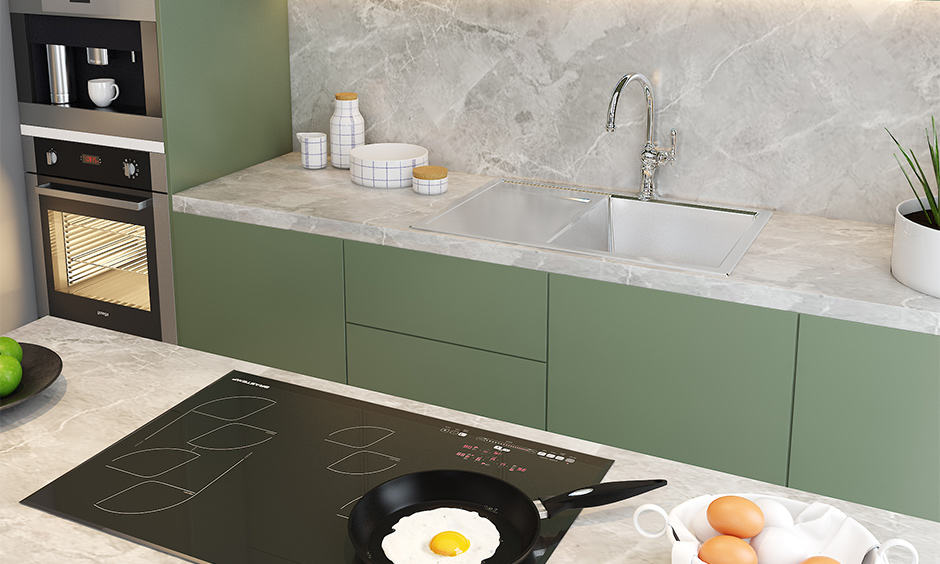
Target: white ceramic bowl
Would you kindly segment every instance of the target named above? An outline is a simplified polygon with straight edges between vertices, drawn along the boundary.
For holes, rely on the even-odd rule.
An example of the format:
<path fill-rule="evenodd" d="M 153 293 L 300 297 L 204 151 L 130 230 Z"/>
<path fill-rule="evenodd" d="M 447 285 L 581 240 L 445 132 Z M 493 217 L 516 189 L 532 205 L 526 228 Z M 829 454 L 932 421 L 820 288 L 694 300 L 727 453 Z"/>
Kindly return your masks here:
<path fill-rule="evenodd" d="M 356 184 L 370 188 L 391 189 L 404 188 L 412 185 L 414 167 L 428 165 L 428 149 L 416 145 L 397 143 L 379 143 L 362 145 L 351 150 L 350 155 L 350 169 L 352 180 Z"/>
<path fill-rule="evenodd" d="M 691 530 L 696 528 L 695 517 L 703 513 L 712 501 L 721 495 L 733 495 L 753 500 L 763 499 L 772 500 L 783 506 L 794 518 L 809 507 L 808 503 L 770 495 L 749 493 L 705 495 L 687 500 L 667 513 L 663 508 L 653 504 L 644 504 L 636 509 L 633 518 L 635 528 L 643 537 L 654 538 L 667 535 L 672 544 L 672 564 L 706 564 L 697 557 L 700 546 L 699 540 Z M 856 554 L 863 553 L 863 557 L 854 561 L 863 564 L 890 564 L 899 560 L 889 560 L 888 551 L 899 548 L 907 553 L 908 558 L 900 561 L 918 563 L 919 557 L 916 548 L 906 541 L 899 539 L 893 539 L 879 544 L 873 534 L 856 521 L 843 514 L 846 520 L 840 529 L 840 533 L 849 530 L 845 523 L 852 521 L 855 543 L 840 548 Z M 654 531 L 647 530 L 640 523 L 640 517 L 645 513 L 654 513 L 660 516 L 664 523 L 661 529 Z M 816 503 L 816 509 L 832 508 L 826 504 Z"/>

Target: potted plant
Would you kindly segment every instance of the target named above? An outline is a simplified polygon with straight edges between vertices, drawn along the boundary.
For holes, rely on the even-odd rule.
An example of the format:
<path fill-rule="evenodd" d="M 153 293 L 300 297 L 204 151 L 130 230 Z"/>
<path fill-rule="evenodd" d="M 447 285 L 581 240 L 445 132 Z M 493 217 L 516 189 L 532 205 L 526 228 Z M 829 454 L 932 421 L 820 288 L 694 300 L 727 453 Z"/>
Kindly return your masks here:
<path fill-rule="evenodd" d="M 892 274 L 900 282 L 916 290 L 940 298 L 940 148 L 935 121 L 932 117 L 932 139 L 929 131 L 925 130 L 930 157 L 930 167 L 935 185 L 939 188 L 936 195 L 932 189 L 928 177 L 913 151 L 904 149 L 895 137 L 888 131 L 917 181 L 916 185 L 899 158 L 895 157 L 916 198 L 899 203 L 896 209 L 894 237 L 891 265 Z"/>

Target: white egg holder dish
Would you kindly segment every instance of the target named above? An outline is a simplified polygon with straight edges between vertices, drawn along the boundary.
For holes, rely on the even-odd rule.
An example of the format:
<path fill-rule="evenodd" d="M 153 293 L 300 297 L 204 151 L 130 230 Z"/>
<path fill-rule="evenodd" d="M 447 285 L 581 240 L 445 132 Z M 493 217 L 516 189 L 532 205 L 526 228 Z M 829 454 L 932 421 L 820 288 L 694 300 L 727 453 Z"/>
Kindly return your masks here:
<path fill-rule="evenodd" d="M 382 189 L 393 189 L 406 188 L 412 186 L 414 168 L 427 165 L 429 161 L 429 154 L 426 148 L 416 145 L 397 143 L 378 143 L 358 146 L 350 151 L 350 173 L 353 182 L 364 187 Z"/>
<path fill-rule="evenodd" d="M 633 516 L 634 526 L 641 535 L 648 538 L 657 538 L 669 532 L 672 545 L 672 564 L 707 564 L 697 557 L 702 541 L 690 530 L 696 526 L 692 523 L 696 516 L 703 516 L 710 503 L 719 497 L 733 495 L 756 501 L 762 499 L 774 501 L 785 507 L 794 519 L 812 504 L 769 495 L 747 493 L 745 494 L 725 494 L 700 496 L 683 502 L 668 513 L 660 506 L 653 504 L 644 504 L 636 509 Z M 841 564 L 889 564 L 888 551 L 895 548 L 902 549 L 908 553 L 908 559 L 894 562 L 907 562 L 911 564 L 918 564 L 919 556 L 915 547 L 905 540 L 893 539 L 880 544 L 870 531 L 852 518 L 845 515 L 844 523 L 850 523 L 863 544 L 862 548 L 852 547 L 851 553 L 865 554 L 861 560 L 854 562 L 839 560 Z M 639 522 L 641 515 L 650 512 L 660 515 L 665 521 L 661 530 L 650 531 L 642 527 Z M 817 503 L 812 505 L 831 509 L 835 512 L 842 513 L 838 509 L 825 504 Z"/>

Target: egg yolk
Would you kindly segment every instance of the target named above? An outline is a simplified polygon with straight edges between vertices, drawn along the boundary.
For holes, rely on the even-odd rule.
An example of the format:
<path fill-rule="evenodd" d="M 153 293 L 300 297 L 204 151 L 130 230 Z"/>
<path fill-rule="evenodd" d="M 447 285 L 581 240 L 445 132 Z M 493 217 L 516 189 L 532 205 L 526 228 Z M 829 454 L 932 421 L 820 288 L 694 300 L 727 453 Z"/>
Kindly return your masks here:
<path fill-rule="evenodd" d="M 452 531 L 447 531 L 436 534 L 429 543 L 429 548 L 436 554 L 443 556 L 453 557 L 466 552 L 470 546 L 470 541 L 463 535 L 458 532 Z"/>

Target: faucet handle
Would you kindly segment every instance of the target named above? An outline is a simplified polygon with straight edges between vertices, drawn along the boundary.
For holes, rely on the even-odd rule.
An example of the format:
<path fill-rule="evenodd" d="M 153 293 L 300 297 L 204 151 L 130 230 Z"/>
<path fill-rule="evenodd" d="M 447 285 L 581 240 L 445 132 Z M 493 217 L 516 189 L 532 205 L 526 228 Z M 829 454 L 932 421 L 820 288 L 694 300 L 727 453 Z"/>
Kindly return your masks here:
<path fill-rule="evenodd" d="M 659 156 L 659 160 L 660 164 L 664 164 L 668 162 L 672 162 L 676 160 L 677 148 L 677 130 L 672 128 L 670 132 L 671 142 L 671 148 L 656 147 L 656 151 Z"/>

